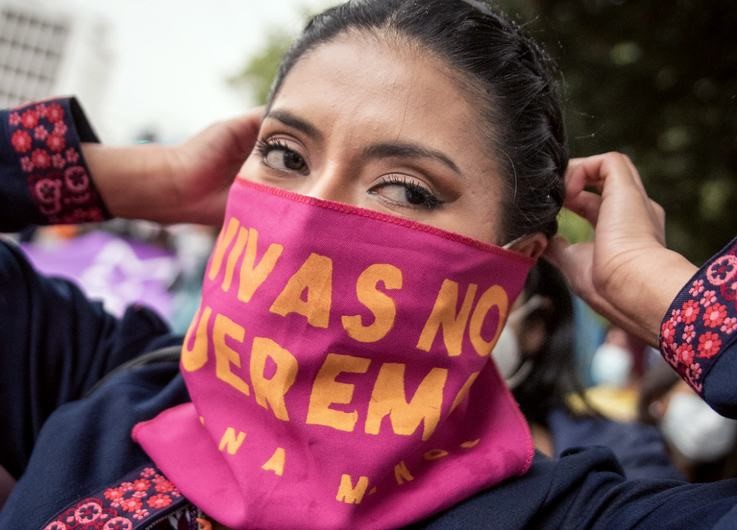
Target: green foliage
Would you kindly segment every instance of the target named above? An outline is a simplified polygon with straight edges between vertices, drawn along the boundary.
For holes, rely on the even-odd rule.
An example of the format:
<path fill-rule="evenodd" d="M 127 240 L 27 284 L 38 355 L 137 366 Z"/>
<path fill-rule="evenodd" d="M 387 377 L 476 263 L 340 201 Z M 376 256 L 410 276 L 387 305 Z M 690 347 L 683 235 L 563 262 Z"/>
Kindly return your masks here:
<path fill-rule="evenodd" d="M 593 235 L 593 229 L 587 221 L 570 210 L 564 209 L 559 216 L 559 228 L 558 232 L 567 239 L 570 243 L 576 243 L 590 240 Z"/>
<path fill-rule="evenodd" d="M 249 58 L 241 72 L 227 80 L 235 89 L 246 88 L 251 94 L 255 104 L 265 104 L 282 58 L 289 48 L 292 42 L 297 36 L 281 29 L 274 28 L 269 32 L 261 49 L 255 54 Z M 325 9 L 340 2 L 330 0 L 316 3 L 320 8 L 312 8 L 304 7 L 298 8 L 300 18 L 306 23 L 311 17 Z"/>
<path fill-rule="evenodd" d="M 545 42 L 549 51 L 557 58 L 563 75 L 569 137 L 572 155 L 577 156 L 612 150 L 627 152 L 638 166 L 649 193 L 666 209 L 669 245 L 697 261 L 703 260 L 734 236 L 737 225 L 737 101 L 737 3 L 729 1 L 699 2 L 695 0 L 675 0 L 671 2 L 646 2 L 631 0 L 505 0 L 501 2 L 509 13 L 517 13 L 531 34 Z"/>
<path fill-rule="evenodd" d="M 272 83 L 282 57 L 287 51 L 292 40 L 290 35 L 282 31 L 272 31 L 267 37 L 261 50 L 251 57 L 241 72 L 228 81 L 235 87 L 245 85 L 252 94 L 255 104 L 261 104 L 266 103 Z"/>

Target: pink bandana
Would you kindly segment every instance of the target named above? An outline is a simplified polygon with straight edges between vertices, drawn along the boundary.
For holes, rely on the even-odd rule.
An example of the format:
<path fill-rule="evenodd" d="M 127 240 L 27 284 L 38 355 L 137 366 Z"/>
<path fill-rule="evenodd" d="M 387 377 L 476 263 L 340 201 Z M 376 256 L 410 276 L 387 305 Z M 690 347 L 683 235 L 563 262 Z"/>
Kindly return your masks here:
<path fill-rule="evenodd" d="M 523 286 L 531 261 L 513 252 L 392 216 L 257 185 L 238 178 L 231 189 L 225 222 L 205 275 L 201 305 L 185 340 L 180 366 L 192 400 L 135 427 L 132 436 L 189 500 L 222 524 L 233 528 L 364 527 L 397 527 L 423 519 L 509 477 L 526 473 L 534 453 L 527 425 L 489 357 L 511 305 Z"/>

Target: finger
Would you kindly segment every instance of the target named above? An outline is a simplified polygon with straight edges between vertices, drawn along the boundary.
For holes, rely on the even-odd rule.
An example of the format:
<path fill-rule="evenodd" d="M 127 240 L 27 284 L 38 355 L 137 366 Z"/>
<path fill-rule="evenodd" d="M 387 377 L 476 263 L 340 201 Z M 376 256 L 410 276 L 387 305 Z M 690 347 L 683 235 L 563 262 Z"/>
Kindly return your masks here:
<path fill-rule="evenodd" d="M 626 156 L 619 153 L 608 153 L 596 155 L 576 160 L 571 172 L 570 179 L 572 184 L 571 191 L 575 192 L 581 185 L 583 179 L 583 188 L 592 187 L 603 192 L 608 181 L 616 187 L 628 186 L 638 190 L 638 185 L 635 177 L 626 161 Z"/>
<path fill-rule="evenodd" d="M 647 191 L 645 187 L 640 174 L 638 170 L 632 160 L 628 155 L 623 154 L 624 160 L 627 165 L 630 169 L 634 181 L 638 186 L 643 194 L 647 197 L 648 195 Z"/>
<path fill-rule="evenodd" d="M 576 278 L 582 274 L 584 269 L 589 268 L 592 262 L 593 252 L 593 245 L 590 243 L 571 244 L 566 238 L 560 235 L 555 235 L 550 241 L 546 249 L 544 256 L 560 270 L 568 279 L 570 284 L 573 285 Z"/>
<path fill-rule="evenodd" d="M 582 168 L 585 159 L 580 158 L 570 160 L 564 177 L 566 192 L 566 200 L 577 195 L 586 188 L 586 173 Z"/>
<path fill-rule="evenodd" d="M 601 207 L 602 200 L 601 196 L 595 193 L 587 191 L 581 191 L 578 195 L 566 200 L 564 204 L 565 207 L 587 220 L 592 226 L 596 226 L 598 219 L 599 211 Z"/>
<path fill-rule="evenodd" d="M 235 143 L 242 152 L 250 153 L 255 144 L 263 117 L 264 107 L 256 107 L 243 115 L 229 120 L 223 123 L 233 137 Z"/>

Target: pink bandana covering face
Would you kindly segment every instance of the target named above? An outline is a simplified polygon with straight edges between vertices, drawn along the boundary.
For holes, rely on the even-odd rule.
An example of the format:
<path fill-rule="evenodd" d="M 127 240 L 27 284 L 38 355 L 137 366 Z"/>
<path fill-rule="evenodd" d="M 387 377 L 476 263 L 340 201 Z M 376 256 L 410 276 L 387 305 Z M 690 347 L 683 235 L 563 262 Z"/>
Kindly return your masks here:
<path fill-rule="evenodd" d="M 395 527 L 418 521 L 508 477 L 524 474 L 532 461 L 533 447 L 526 423 L 488 356 L 498 337 L 510 307 L 523 286 L 531 261 L 515 253 L 413 222 L 341 204 L 317 200 L 238 179 L 231 189 L 224 226 L 206 272 L 201 305 L 183 345 L 181 369 L 193 402 L 164 411 L 154 419 L 136 426 L 132 435 L 186 497 L 214 519 L 231 528 L 366 527 Z"/>

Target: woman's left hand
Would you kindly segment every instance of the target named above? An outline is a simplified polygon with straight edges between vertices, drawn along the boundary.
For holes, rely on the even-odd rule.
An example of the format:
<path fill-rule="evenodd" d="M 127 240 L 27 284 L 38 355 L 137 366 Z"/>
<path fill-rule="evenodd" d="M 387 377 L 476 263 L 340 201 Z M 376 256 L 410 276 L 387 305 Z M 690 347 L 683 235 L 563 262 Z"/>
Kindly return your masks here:
<path fill-rule="evenodd" d="M 565 206 L 585 218 L 594 228 L 594 239 L 590 242 L 571 244 L 559 235 L 549 245 L 547 257 L 561 269 L 568 279 L 574 291 L 605 317 L 651 344 L 656 346 L 661 321 L 674 298 L 695 272 L 697 268 L 679 254 L 666 248 L 664 231 L 665 217 L 663 209 L 648 197 L 637 170 L 628 157 L 618 152 L 571 160 L 566 177 L 566 197 Z"/>

